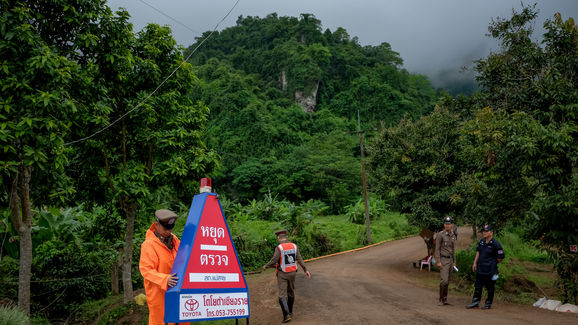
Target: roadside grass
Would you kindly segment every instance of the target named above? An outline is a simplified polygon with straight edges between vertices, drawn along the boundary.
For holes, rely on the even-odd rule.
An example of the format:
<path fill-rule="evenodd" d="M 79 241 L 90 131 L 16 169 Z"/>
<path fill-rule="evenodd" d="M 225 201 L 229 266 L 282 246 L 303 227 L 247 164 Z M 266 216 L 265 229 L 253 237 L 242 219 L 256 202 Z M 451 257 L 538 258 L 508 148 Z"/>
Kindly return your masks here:
<path fill-rule="evenodd" d="M 359 248 L 367 245 L 366 226 L 349 222 L 347 215 L 332 215 L 330 216 L 317 216 L 312 218 L 302 231 L 311 235 L 315 235 L 313 239 L 299 233 L 295 235 L 290 235 L 290 239 L 296 242 L 304 259 L 314 258 L 323 255 Z M 244 271 L 249 272 L 257 270 L 269 260 L 277 243 L 274 231 L 284 227 L 281 221 L 245 220 L 241 222 L 233 220 L 228 222 L 239 257 Z M 407 235 L 413 235 L 418 233 L 418 229 L 409 225 L 406 218 L 401 213 L 387 212 L 371 221 L 371 232 L 372 244 L 389 239 L 397 239 Z M 322 252 L 319 248 L 320 244 L 326 246 Z"/>
<path fill-rule="evenodd" d="M 74 321 L 85 323 L 98 319 L 105 314 L 108 309 L 111 309 L 112 306 L 121 304 L 123 299 L 123 295 L 114 295 L 101 300 L 87 302 L 83 304 L 79 307 L 78 313 L 75 314 L 80 316 Z"/>
<path fill-rule="evenodd" d="M 331 216 L 324 216 L 316 218 L 315 221 L 328 236 L 331 241 L 335 244 L 336 252 L 349 250 L 362 247 L 367 245 L 366 226 L 350 222 L 345 215 L 335 215 Z M 394 212 L 387 212 L 378 218 L 371 220 L 370 224 L 372 243 L 375 243 L 390 239 L 397 239 L 407 235 L 413 235 L 419 232 L 418 228 L 409 225 L 406 218 L 402 214 Z"/>
<path fill-rule="evenodd" d="M 512 227 L 508 227 L 501 233 L 496 236 L 502 245 L 505 251 L 511 256 L 519 260 L 539 263 L 543 264 L 548 262 L 548 256 L 546 252 L 539 247 L 539 240 L 533 240 L 529 241 L 522 238 L 522 232 L 520 228 Z"/>

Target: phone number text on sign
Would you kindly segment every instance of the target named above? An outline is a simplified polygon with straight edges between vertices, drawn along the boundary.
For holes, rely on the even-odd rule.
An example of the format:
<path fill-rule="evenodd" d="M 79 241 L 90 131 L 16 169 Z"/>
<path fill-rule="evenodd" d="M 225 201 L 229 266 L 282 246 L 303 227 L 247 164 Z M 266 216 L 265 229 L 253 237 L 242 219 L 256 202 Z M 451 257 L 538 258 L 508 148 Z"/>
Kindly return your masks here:
<path fill-rule="evenodd" d="M 208 318 L 235 317 L 242 317 L 249 314 L 248 297 L 248 293 L 216 293 L 212 294 L 184 294 L 180 295 L 180 299 L 179 320 L 196 320 Z"/>

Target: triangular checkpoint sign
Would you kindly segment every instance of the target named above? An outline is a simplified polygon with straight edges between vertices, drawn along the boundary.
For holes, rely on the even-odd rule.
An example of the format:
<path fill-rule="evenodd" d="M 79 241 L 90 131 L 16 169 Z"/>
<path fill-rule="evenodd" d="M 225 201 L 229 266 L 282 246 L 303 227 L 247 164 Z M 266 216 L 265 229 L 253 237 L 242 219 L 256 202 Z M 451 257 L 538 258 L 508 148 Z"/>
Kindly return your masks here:
<path fill-rule="evenodd" d="M 202 193 L 195 196 L 191 205 L 181 241 L 171 273 L 176 273 L 179 278 L 177 285 L 168 289 L 165 295 L 165 322 L 170 323 L 249 317 L 249 300 L 248 289 L 230 232 L 216 194 L 212 193 Z"/>

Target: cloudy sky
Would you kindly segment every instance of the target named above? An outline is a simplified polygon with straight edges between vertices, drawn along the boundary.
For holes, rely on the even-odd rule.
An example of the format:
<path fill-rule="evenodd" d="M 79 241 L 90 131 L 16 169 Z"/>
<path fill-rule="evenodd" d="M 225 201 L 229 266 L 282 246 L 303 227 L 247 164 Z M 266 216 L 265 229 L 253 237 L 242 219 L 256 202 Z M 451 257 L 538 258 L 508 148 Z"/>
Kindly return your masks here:
<path fill-rule="evenodd" d="M 497 44 L 486 36 L 488 26 L 492 18 L 501 17 L 510 17 L 513 9 L 521 9 L 521 0 L 315 0 L 240 0 L 228 17 L 221 24 L 218 29 L 234 26 L 238 16 L 252 16 L 263 17 L 275 11 L 279 16 L 298 16 L 302 13 L 312 13 L 321 21 L 323 30 L 329 28 L 332 32 L 338 27 L 344 27 L 351 37 L 358 37 L 360 45 L 377 45 L 383 42 L 391 44 L 393 50 L 399 52 L 404 62 L 404 67 L 411 72 L 426 74 L 433 78 L 442 71 L 458 71 L 465 66 L 471 66 L 472 60 L 484 57 L 492 50 L 498 50 Z M 150 22 L 162 25 L 170 25 L 174 36 L 180 45 L 189 46 L 202 32 L 212 30 L 234 5 L 238 0 L 108 0 L 108 5 L 114 10 L 122 6 L 130 13 L 136 32 Z M 535 28 L 537 36 L 541 34 L 543 21 L 551 17 L 559 11 L 564 19 L 572 17 L 578 21 L 578 0 L 538 0 L 536 1 L 523 1 L 524 4 L 538 3 L 539 15 Z"/>

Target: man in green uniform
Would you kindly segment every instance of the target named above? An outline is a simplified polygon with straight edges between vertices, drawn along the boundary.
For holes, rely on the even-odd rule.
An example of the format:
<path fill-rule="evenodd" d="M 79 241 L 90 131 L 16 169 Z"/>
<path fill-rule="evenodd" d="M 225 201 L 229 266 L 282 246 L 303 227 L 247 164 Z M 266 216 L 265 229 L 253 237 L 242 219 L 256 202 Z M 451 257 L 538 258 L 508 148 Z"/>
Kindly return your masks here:
<path fill-rule="evenodd" d="M 436 239 L 435 256 L 437 261 L 437 265 L 440 270 L 440 274 L 441 278 L 439 296 L 439 301 L 438 305 L 442 306 L 444 305 L 448 305 L 447 298 L 449 283 L 452 277 L 453 269 L 456 265 L 455 261 L 454 244 L 456 240 L 456 236 L 453 230 L 454 226 L 454 219 L 450 216 L 446 216 L 444 219 L 444 229 L 438 233 Z"/>
<path fill-rule="evenodd" d="M 270 267 L 276 267 L 277 271 L 278 293 L 279 301 L 283 314 L 283 322 L 289 322 L 292 318 L 294 299 L 295 299 L 294 286 L 297 270 L 297 262 L 302 267 L 308 279 L 310 277 L 310 273 L 307 269 L 296 245 L 288 241 L 286 230 L 281 230 L 276 232 L 276 233 L 279 244 L 276 248 L 273 257 L 267 264 L 263 266 L 263 270 Z"/>

